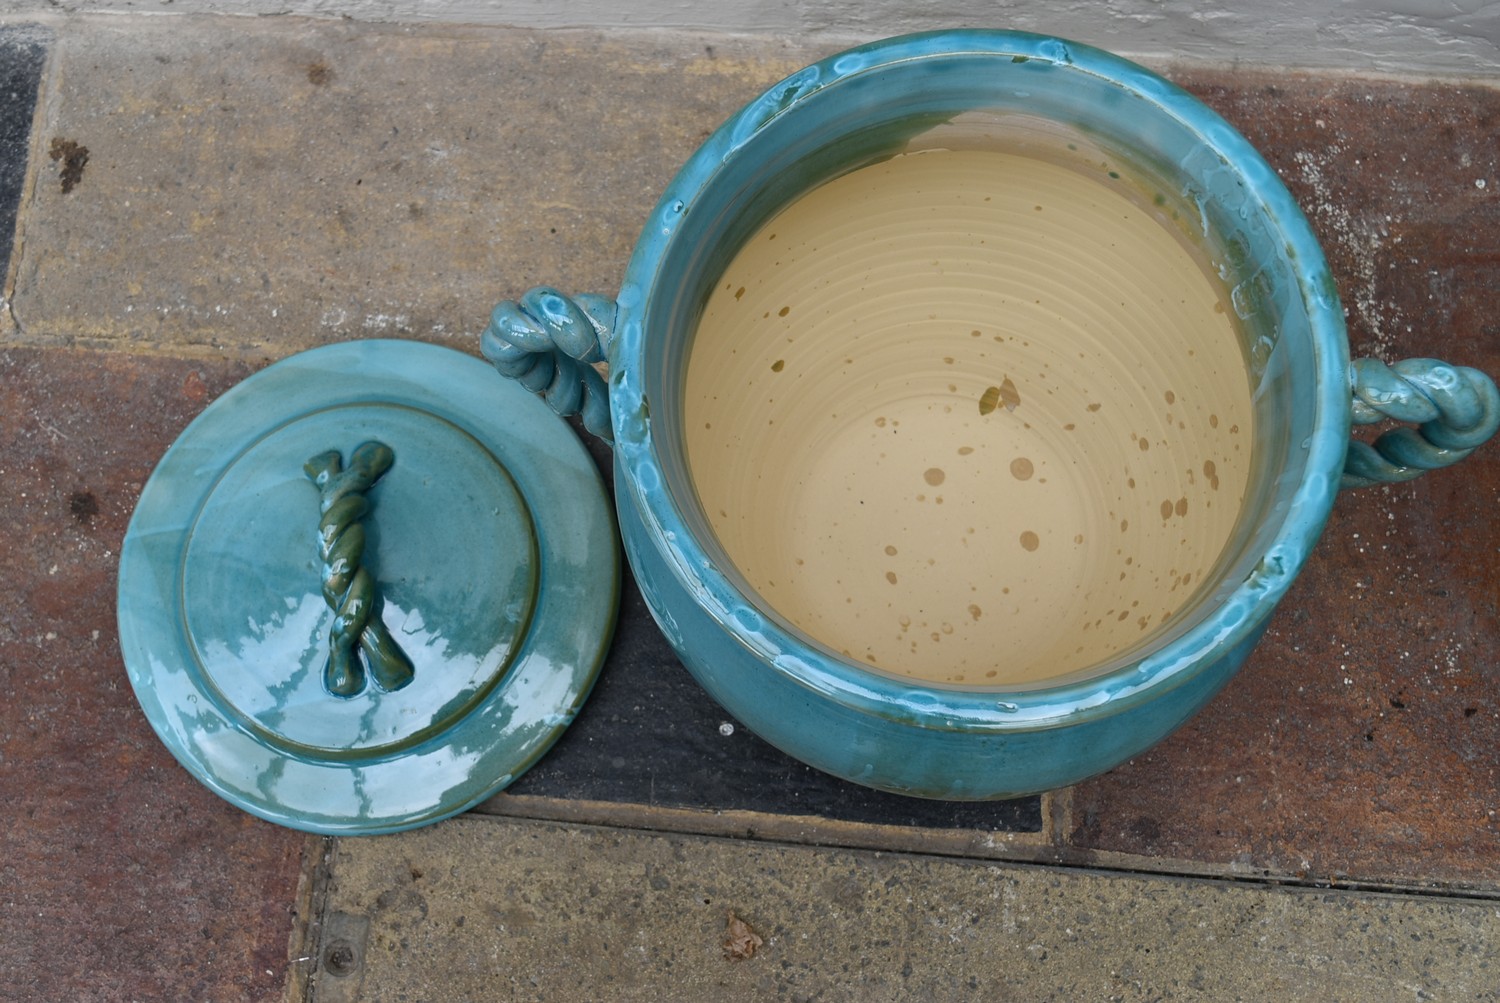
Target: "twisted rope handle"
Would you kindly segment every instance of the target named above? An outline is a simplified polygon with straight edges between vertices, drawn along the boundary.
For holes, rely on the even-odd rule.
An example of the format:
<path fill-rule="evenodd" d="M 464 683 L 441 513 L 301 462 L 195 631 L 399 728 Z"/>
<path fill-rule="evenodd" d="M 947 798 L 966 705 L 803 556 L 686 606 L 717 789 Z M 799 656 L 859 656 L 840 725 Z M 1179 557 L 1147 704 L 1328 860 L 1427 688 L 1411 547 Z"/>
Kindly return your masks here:
<path fill-rule="evenodd" d="M 1380 435 L 1373 443 L 1351 442 L 1342 477 L 1342 487 L 1358 487 L 1411 480 L 1426 471 L 1448 466 L 1466 457 L 1500 428 L 1500 394 L 1491 378 L 1472 368 L 1449 365 L 1435 359 L 1407 359 L 1390 366 L 1373 359 L 1356 359 L 1351 368 L 1353 396 L 1352 419 L 1355 424 L 1371 424 L 1389 419 L 1420 424 L 1418 428 L 1395 428 Z"/>
<path fill-rule="evenodd" d="M 541 392 L 554 411 L 563 416 L 581 413 L 586 429 L 607 442 L 613 442 L 607 386 L 594 365 L 605 360 L 618 309 L 614 301 L 594 294 L 569 297 L 549 287 L 536 287 L 524 293 L 519 302 L 506 300 L 497 305 L 481 338 L 481 352 L 502 375 L 516 379 L 533 392 Z"/>
<path fill-rule="evenodd" d="M 320 491 L 319 549 L 322 560 L 322 595 L 335 614 L 330 634 L 330 648 L 323 675 L 324 688 L 335 697 L 353 697 L 365 688 L 365 671 L 358 654 L 362 653 L 376 684 L 388 692 L 408 685 L 415 675 L 412 663 L 389 633 L 381 618 L 382 603 L 372 577 L 361 563 L 365 545 L 364 519 L 372 505 L 364 493 L 394 464 L 394 452 L 382 442 L 368 442 L 356 448 L 345 471 L 341 454 L 332 450 L 309 459 L 303 469 Z"/>

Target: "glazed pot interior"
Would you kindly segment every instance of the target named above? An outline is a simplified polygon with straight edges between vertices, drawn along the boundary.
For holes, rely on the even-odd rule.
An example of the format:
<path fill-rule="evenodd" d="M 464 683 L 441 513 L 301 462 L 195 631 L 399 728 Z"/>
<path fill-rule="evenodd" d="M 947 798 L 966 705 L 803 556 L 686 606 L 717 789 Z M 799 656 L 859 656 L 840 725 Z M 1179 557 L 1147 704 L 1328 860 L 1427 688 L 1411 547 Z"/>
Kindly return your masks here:
<path fill-rule="evenodd" d="M 702 471 L 695 482 L 691 440 L 703 422 L 687 383 L 695 336 L 727 269 L 778 213 L 807 194 L 892 157 L 921 151 L 1001 151 L 1075 159 L 1132 198 L 1219 280 L 1231 326 L 1248 415 L 1238 473 L 1220 497 L 1207 493 L 1228 472 L 1194 457 L 1193 474 L 1204 493 L 1147 499 L 1141 513 L 1109 510 L 1109 520 L 1152 522 L 1161 502 L 1159 548 L 1175 541 L 1184 510 L 1217 499 L 1218 534 L 1187 576 L 1170 557 L 1161 559 L 1160 575 L 1170 571 L 1171 610 L 1127 611 L 1130 629 L 1042 670 L 1010 677 L 983 670 L 927 677 L 922 683 L 966 689 L 1028 689 L 1065 684 L 1122 670 L 1202 625 L 1256 572 L 1281 534 L 1295 494 L 1308 475 L 1306 443 L 1329 417 L 1319 405 L 1319 355 L 1308 299 L 1333 292 L 1310 287 L 1295 250 L 1311 241 L 1300 215 L 1279 219 L 1221 147 L 1208 112 L 1191 121 L 1160 104 L 1158 96 L 1067 61 L 977 51 L 952 52 L 864 67 L 817 86 L 790 85 L 749 107 L 698 155 L 720 157 L 684 206 L 684 221 L 660 255 L 642 317 L 645 339 L 639 374 L 651 409 L 656 457 L 669 501 L 706 557 L 744 599 L 795 639 L 846 664 L 849 672 L 904 677 L 884 649 L 856 650 L 816 629 L 761 577 L 759 588 L 730 555 L 755 545 L 734 537 Z M 973 397 L 972 421 L 1023 418 L 1025 405 L 1013 407 L 1018 381 L 984 374 L 950 384 L 961 401 Z M 1207 387 L 1163 384 L 1168 421 L 1179 425 L 1196 395 L 1202 436 L 1229 443 Z M 933 490 L 913 489 L 930 506 L 951 465 L 921 458 L 921 447 L 911 459 Z M 1023 456 L 998 456 L 1015 480 L 1041 481 L 1041 464 Z M 1119 472 L 1074 483 L 1074 491 L 1099 492 L 1130 477 L 1124 464 Z M 913 636 L 939 642 L 952 619 L 933 618 Z M 1018 525 L 1014 535 L 1022 550 L 1038 551 L 1045 537 Z M 1000 595 L 976 595 L 968 609 L 977 623 L 986 604 L 1002 605 Z M 829 383 L 831 370 L 812 378 L 799 393 L 804 401 Z M 1098 548 L 1080 532 L 1066 542 L 1082 555 Z M 1121 557 L 1116 561 L 1122 582 L 1140 568 Z M 1098 613 L 1114 621 L 1119 601 L 1101 602 Z M 869 544 L 894 552 L 897 541 L 870 539 Z M 752 433 L 762 439 L 790 433 L 773 428 Z M 1058 365 L 1050 378 L 1065 385 L 1066 365 Z M 832 366 L 845 348 L 824 346 Z M 777 357 L 766 368 L 780 375 L 787 361 Z M 1122 357 L 1141 354 L 1141 346 L 1124 347 Z M 1128 364 L 1108 378 L 1128 379 Z M 1325 512 L 1307 517 L 1320 528 Z"/>

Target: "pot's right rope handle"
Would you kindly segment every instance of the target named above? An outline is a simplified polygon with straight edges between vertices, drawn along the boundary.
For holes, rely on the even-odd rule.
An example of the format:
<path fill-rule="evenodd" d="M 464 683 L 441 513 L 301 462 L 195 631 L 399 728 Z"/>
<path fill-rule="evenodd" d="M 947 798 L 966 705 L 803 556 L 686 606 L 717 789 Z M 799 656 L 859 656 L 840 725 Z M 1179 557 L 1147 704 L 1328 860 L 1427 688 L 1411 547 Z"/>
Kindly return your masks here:
<path fill-rule="evenodd" d="M 1411 480 L 1429 470 L 1448 466 L 1466 457 L 1500 428 L 1500 392 L 1488 375 L 1470 367 L 1453 366 L 1431 358 L 1403 360 L 1389 366 L 1375 359 L 1356 359 L 1351 366 L 1353 423 L 1371 424 L 1390 419 L 1421 424 L 1416 428 L 1396 428 L 1383 433 L 1372 443 L 1352 442 L 1347 453 L 1341 487 L 1358 487 Z"/>
<path fill-rule="evenodd" d="M 605 361 L 616 318 L 617 306 L 610 298 L 591 294 L 569 297 L 549 287 L 536 287 L 526 292 L 519 301 L 504 301 L 497 305 L 481 338 L 481 352 L 502 375 L 516 379 L 531 391 L 540 392 L 559 415 L 581 414 L 586 429 L 606 442 L 613 442 L 607 385 L 593 365 Z"/>

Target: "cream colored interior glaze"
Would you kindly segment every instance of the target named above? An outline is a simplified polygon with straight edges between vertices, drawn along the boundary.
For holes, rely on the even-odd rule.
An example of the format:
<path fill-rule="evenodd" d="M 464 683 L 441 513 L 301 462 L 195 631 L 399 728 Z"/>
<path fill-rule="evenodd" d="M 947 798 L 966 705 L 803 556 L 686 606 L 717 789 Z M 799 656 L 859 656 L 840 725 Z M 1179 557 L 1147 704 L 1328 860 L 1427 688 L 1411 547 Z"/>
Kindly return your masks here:
<path fill-rule="evenodd" d="M 1137 645 L 1169 620 L 1205 578 L 1234 528 L 1250 467 L 1251 403 L 1243 352 L 1224 286 L 1153 200 L 1093 161 L 1086 170 L 1026 154 L 942 151 L 899 156 L 838 178 L 792 204 L 746 243 L 710 296 L 691 350 L 684 404 L 689 462 L 701 504 L 728 555 L 770 608 L 830 649 L 889 672 L 943 683 L 1012 684 L 1078 672 Z"/>

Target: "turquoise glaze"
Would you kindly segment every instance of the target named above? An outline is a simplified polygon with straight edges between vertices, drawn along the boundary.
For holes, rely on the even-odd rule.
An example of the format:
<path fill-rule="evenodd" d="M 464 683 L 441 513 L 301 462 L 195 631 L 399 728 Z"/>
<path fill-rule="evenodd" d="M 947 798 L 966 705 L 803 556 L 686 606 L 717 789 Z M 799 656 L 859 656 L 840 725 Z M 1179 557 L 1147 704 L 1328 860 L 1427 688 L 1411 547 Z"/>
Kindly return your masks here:
<path fill-rule="evenodd" d="M 118 599 L 121 647 L 129 677 L 148 720 L 175 757 L 207 787 L 249 812 L 284 825 L 321 833 L 378 833 L 422 825 L 461 811 L 504 787 L 539 758 L 572 720 L 596 679 L 618 610 L 619 549 L 600 474 L 577 437 L 531 394 L 462 352 L 412 342 L 364 341 L 325 347 L 290 357 L 250 377 L 210 405 L 168 450 L 143 490 L 123 544 Z M 324 669 L 343 596 L 328 598 L 329 560 L 344 561 L 354 559 L 379 597 L 372 610 L 410 661 L 411 680 L 399 671 L 333 695 L 324 686 Z M 330 496 L 364 497 L 360 546 L 330 555 L 319 541 L 348 532 L 342 520 L 319 517 Z M 354 451 L 341 485 L 328 448 Z M 378 438 L 390 456 L 356 446 Z"/>
<path fill-rule="evenodd" d="M 584 408 L 598 425 L 606 405 L 594 386 L 580 389 L 563 362 L 533 371 L 527 355 L 609 360 L 617 506 L 625 548 L 654 616 L 692 673 L 721 704 L 758 734 L 802 761 L 850 780 L 902 794 L 961 799 L 1008 797 L 1071 784 L 1140 753 L 1183 723 L 1225 683 L 1250 651 L 1316 543 L 1340 486 L 1350 440 L 1352 379 L 1341 305 L 1321 250 L 1305 219 L 1273 170 L 1237 132 L 1191 96 L 1141 67 L 1090 47 L 1010 31 L 951 31 L 895 38 L 843 53 L 799 71 L 754 100 L 710 137 L 671 182 L 639 238 L 614 310 L 592 300 L 582 308 L 546 288 L 498 309 L 483 341 L 484 353 L 505 373 L 533 372 L 530 383 L 564 412 Z M 694 326 L 708 291 L 743 241 L 776 211 L 813 186 L 896 152 L 934 126 L 972 112 L 1037 116 L 1075 129 L 1185 207 L 1219 252 L 1218 264 L 1252 340 L 1246 349 L 1256 411 L 1255 467 L 1242 521 L 1217 573 L 1147 647 L 1074 677 L 1026 687 L 964 688 L 917 684 L 838 657 L 763 607 L 727 560 L 697 503 L 687 468 L 681 418 L 684 371 Z M 1450 462 L 1493 432 L 1500 413 L 1488 379 L 1469 370 L 1430 421 L 1434 432 L 1460 425 L 1464 431 L 1424 456 L 1418 448 L 1383 460 L 1407 470 Z M 1367 396 L 1371 407 L 1424 395 L 1422 366 Z M 1430 383 L 1453 385 L 1451 368 Z"/>

